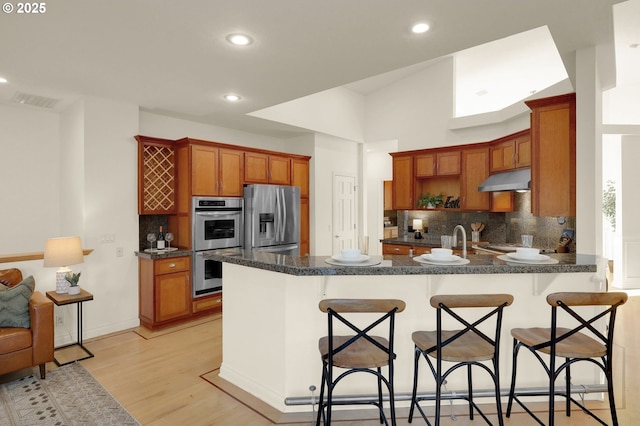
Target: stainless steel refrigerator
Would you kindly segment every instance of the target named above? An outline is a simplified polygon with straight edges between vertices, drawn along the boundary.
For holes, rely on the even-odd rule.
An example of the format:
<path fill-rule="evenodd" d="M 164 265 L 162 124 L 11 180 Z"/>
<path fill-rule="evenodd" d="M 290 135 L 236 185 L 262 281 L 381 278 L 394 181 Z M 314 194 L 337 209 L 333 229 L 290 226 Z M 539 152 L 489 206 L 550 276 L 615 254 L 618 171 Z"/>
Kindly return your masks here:
<path fill-rule="evenodd" d="M 290 186 L 265 185 L 255 184 L 257 185 L 245 185 L 244 190 L 244 206 L 245 218 L 244 249 L 267 251 L 289 255 L 298 256 L 300 252 L 300 188 Z"/>

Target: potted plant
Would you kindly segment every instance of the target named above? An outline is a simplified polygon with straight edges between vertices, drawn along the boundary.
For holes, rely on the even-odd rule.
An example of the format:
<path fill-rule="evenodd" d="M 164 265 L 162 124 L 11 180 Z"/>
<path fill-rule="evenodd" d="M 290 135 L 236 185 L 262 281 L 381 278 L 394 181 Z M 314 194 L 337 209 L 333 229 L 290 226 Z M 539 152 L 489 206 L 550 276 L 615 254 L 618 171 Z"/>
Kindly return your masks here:
<path fill-rule="evenodd" d="M 70 273 L 72 272 L 65 274 L 65 279 L 70 283 L 70 287 L 68 293 L 69 294 L 79 294 L 80 292 L 80 288 L 78 285 L 79 280 L 81 273 Z"/>
<path fill-rule="evenodd" d="M 436 208 L 440 204 L 443 202 L 443 193 L 436 195 L 432 195 L 428 192 L 419 198 L 418 203 L 418 207 L 424 207 L 430 209 Z"/>

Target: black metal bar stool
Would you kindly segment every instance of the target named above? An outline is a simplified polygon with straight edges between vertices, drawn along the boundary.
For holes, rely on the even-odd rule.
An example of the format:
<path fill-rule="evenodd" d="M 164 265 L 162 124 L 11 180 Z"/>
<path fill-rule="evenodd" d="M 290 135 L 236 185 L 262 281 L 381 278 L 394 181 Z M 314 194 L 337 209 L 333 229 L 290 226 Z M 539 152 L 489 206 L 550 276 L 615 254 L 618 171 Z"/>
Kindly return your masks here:
<path fill-rule="evenodd" d="M 499 346 L 503 309 L 513 303 L 513 296 L 508 294 L 475 294 L 473 295 L 443 295 L 433 296 L 430 300 L 431 306 L 436 308 L 436 331 L 417 331 L 412 334 L 412 339 L 415 345 L 414 360 L 414 373 L 412 399 L 408 421 L 412 422 L 414 410 L 416 407 L 427 424 L 431 424 L 418 402 L 431 398 L 418 398 L 417 391 L 419 359 L 421 355 L 425 358 L 436 382 L 435 424 L 440 425 L 442 390 L 448 376 L 460 367 L 467 367 L 468 395 L 447 395 L 446 399 L 463 399 L 469 402 L 469 419 L 473 420 L 474 408 L 488 424 L 492 424 L 473 400 L 472 366 L 476 366 L 486 371 L 490 376 L 494 384 L 499 425 L 503 425 L 500 397 L 499 364 Z M 483 310 L 480 318 L 469 322 L 455 312 L 460 308 L 489 308 Z M 443 330 L 443 313 L 452 318 L 464 328 L 456 330 Z M 483 324 L 496 330 L 489 335 L 477 328 Z M 443 372 L 443 361 L 454 362 L 453 366 Z M 491 361 L 492 369 L 481 362 Z M 435 358 L 435 365 L 430 358 Z"/>
<path fill-rule="evenodd" d="M 361 404 L 371 404 L 378 407 L 380 414 L 380 422 L 389 425 L 383 410 L 382 382 L 387 388 L 389 396 L 391 424 L 396 425 L 393 380 L 393 361 L 396 355 L 393 350 L 395 314 L 405 309 L 405 304 L 402 300 L 386 299 L 327 299 L 319 302 L 319 309 L 328 314 L 328 335 L 319 339 L 319 348 L 323 365 L 317 424 L 322 420 L 327 425 L 331 423 L 331 411 L 333 405 Z M 345 377 L 358 372 L 368 373 L 377 377 L 378 397 L 377 401 L 349 401 L 333 402 L 333 395 L 336 385 Z M 344 317 L 363 313 L 383 313 L 375 321 L 361 328 Z M 334 335 L 334 326 L 343 324 L 356 333 L 348 335 Z M 370 335 L 378 325 L 385 330 L 386 337 Z M 346 370 L 334 378 L 334 366 Z M 384 377 L 381 368 L 388 366 L 388 376 Z M 323 400 L 326 387 L 327 399 Z"/>
<path fill-rule="evenodd" d="M 554 402 L 556 394 L 566 398 L 565 405 L 566 415 L 570 416 L 571 401 L 601 424 L 606 425 L 604 421 L 571 396 L 571 379 L 570 368 L 572 364 L 583 361 L 595 364 L 604 372 L 607 381 L 609 404 L 613 425 L 618 424 L 613 391 L 612 376 L 612 358 L 614 327 L 617 308 L 627 301 L 627 294 L 623 292 L 602 293 L 598 292 L 561 292 L 548 295 L 546 300 L 551 307 L 551 328 L 516 328 L 511 330 L 514 344 L 512 377 L 506 416 L 510 416 L 512 405 L 514 400 L 541 425 L 545 424 L 519 399 L 524 395 L 519 395 L 515 390 L 518 351 L 523 347 L 527 348 L 541 364 L 549 378 L 549 392 L 537 393 L 527 393 L 528 396 L 549 396 L 549 426 L 554 425 Z M 582 306 L 607 307 L 592 315 L 582 315 L 574 308 Z M 555 390 L 555 381 L 565 369 L 565 391 Z M 567 313 L 561 317 L 575 324 L 574 328 L 557 327 L 559 313 Z M 548 366 L 539 353 L 548 354 Z M 597 328 L 596 321 L 605 325 L 602 331 Z M 564 358 L 564 362 L 557 366 L 556 358 Z"/>

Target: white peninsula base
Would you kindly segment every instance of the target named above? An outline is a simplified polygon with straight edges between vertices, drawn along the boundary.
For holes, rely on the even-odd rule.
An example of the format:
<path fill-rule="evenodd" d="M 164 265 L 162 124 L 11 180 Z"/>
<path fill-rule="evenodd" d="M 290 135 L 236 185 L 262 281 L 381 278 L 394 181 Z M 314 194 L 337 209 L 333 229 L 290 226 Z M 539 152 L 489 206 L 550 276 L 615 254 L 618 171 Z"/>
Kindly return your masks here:
<path fill-rule="evenodd" d="M 299 276 L 224 262 L 223 359 L 219 376 L 255 396 L 283 413 L 311 411 L 308 405 L 286 405 L 285 398 L 311 397 L 310 384 L 320 388 L 321 362 L 317 347 L 318 338 L 326 334 L 326 315 L 319 311 L 318 302 L 325 298 L 396 298 L 406 301 L 406 310 L 396 316 L 396 340 L 395 383 L 397 396 L 410 394 L 412 385 L 413 349 L 411 334 L 414 330 L 435 328 L 435 310 L 429 306 L 429 298 L 436 294 L 506 293 L 514 295 L 514 304 L 505 310 L 500 349 L 501 388 L 508 388 L 510 379 L 512 341 L 509 331 L 515 327 L 550 326 L 550 309 L 545 299 L 547 294 L 558 291 L 604 291 L 605 284 L 592 272 L 558 273 L 419 275 L 361 275 Z M 518 387 L 546 387 L 541 367 L 528 368 L 521 363 L 534 360 L 521 355 L 518 377 Z M 375 394 L 376 385 L 368 378 L 356 379 L 349 383 L 343 382 L 338 394 Z M 590 366 L 582 369 L 577 366 L 572 371 L 572 384 L 589 386 L 602 383 L 598 372 Z M 420 391 L 434 392 L 433 379 L 427 375 L 426 365 L 421 364 Z M 462 372 L 449 380 L 447 390 L 466 389 L 466 375 Z M 474 379 L 474 389 L 491 389 L 490 381 L 481 375 Z M 400 398 L 397 406 L 409 405 Z"/>

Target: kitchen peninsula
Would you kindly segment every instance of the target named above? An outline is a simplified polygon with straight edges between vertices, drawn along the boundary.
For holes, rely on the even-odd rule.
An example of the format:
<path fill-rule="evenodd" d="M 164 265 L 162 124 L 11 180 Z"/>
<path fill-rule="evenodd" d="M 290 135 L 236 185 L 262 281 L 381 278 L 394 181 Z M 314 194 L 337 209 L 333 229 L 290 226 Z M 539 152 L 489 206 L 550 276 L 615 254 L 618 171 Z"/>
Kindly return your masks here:
<path fill-rule="evenodd" d="M 427 300 L 434 294 L 509 293 L 515 296 L 514 304 L 505 311 L 501 349 L 502 388 L 506 388 L 511 367 L 509 330 L 514 327 L 535 326 L 548 326 L 550 315 L 545 296 L 556 291 L 599 291 L 605 288 L 596 256 L 573 254 L 550 255 L 558 263 L 541 265 L 517 264 L 486 255 L 468 255 L 469 263 L 458 266 L 425 265 L 408 256 L 372 257 L 372 266 L 337 266 L 328 264 L 326 256 L 289 256 L 237 249 L 205 252 L 204 257 L 223 262 L 225 293 L 223 335 L 223 359 L 219 377 L 239 387 L 284 413 L 311 410 L 308 405 L 296 405 L 295 401 L 312 396 L 308 387 L 320 385 L 321 363 L 317 347 L 318 338 L 326 334 L 326 317 L 318 310 L 318 302 L 325 298 L 395 298 L 404 300 L 408 306 L 396 319 L 396 391 L 401 407 L 411 388 L 413 360 L 413 346 L 410 335 L 414 330 L 434 328 L 436 315 Z M 341 394 L 372 394 L 376 388 L 369 383 L 355 380 L 342 386 Z M 596 369 L 574 372 L 573 383 L 591 386 L 601 383 Z M 522 386 L 544 386 L 543 374 L 535 370 L 518 378 Z M 452 377 L 447 388 L 453 390 L 464 388 L 465 377 Z M 434 391 L 429 381 L 423 380 L 422 392 Z M 475 389 L 491 388 L 489 383 L 479 380 Z"/>

